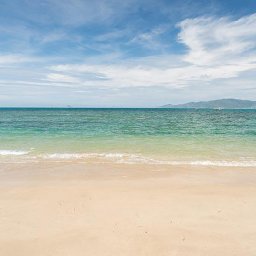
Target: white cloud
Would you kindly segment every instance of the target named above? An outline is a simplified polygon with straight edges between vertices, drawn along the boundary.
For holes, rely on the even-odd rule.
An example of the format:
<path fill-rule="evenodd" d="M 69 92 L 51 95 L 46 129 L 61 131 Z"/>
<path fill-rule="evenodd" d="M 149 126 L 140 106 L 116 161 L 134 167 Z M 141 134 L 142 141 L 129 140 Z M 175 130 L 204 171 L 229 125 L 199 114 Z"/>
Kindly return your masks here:
<path fill-rule="evenodd" d="M 53 31 L 55 32 L 48 33 L 44 35 L 42 35 L 40 39 L 40 43 L 49 43 L 58 41 L 63 40 L 67 40 L 69 39 L 67 34 L 62 31 Z"/>
<path fill-rule="evenodd" d="M 162 55 L 146 61 L 143 58 L 115 64 L 89 64 L 57 65 L 50 67 L 50 69 L 65 74 L 64 72 L 80 74 L 81 85 L 88 85 L 118 87 L 147 86 L 162 86 L 176 88 L 190 86 L 194 80 L 199 83 L 208 82 L 212 82 L 218 79 L 227 79 L 237 77 L 243 72 L 256 69 L 256 14 L 243 17 L 237 20 L 231 20 L 228 18 L 220 18 L 206 17 L 185 20 L 178 24 L 181 30 L 178 36 L 180 42 L 184 44 L 188 47 L 188 51 L 185 55 L 167 56 Z M 149 40 L 153 35 L 141 35 L 145 40 Z M 88 73 L 95 77 L 94 82 L 86 76 Z M 153 33 L 154 35 L 163 32 L 158 30 Z"/>
<path fill-rule="evenodd" d="M 8 54 L 10 55 L 0 55 L 0 65 L 16 64 L 19 63 L 30 62 L 35 61 L 35 58 L 29 57 L 28 56 L 16 55 Z"/>
<path fill-rule="evenodd" d="M 47 78 L 45 80 L 49 81 L 49 82 L 66 83 L 78 83 L 80 82 L 78 78 L 71 76 L 63 74 L 55 73 L 49 73 L 51 74 L 47 74 Z"/>
<path fill-rule="evenodd" d="M 151 57 L 125 58 L 122 51 L 104 53 L 98 56 L 93 55 L 86 58 L 77 56 L 73 59 L 63 56 L 54 59 L 40 57 L 36 58 L 20 55 L 0 55 L 0 66 L 5 68 L 0 69 L 1 80 L 0 85 L 3 93 L 15 93 L 13 89 L 7 88 L 18 88 L 22 86 L 33 87 L 46 93 L 57 92 L 64 95 L 71 92 L 86 92 L 84 97 L 101 96 L 113 94 L 116 89 L 121 96 L 124 91 L 128 102 L 129 95 L 135 95 L 139 89 L 142 96 L 142 90 L 147 91 L 149 97 L 155 98 L 154 90 L 159 90 L 157 97 L 167 97 L 166 91 L 177 93 L 175 97 L 180 99 L 184 98 L 189 99 L 201 96 L 201 98 L 214 97 L 230 97 L 236 95 L 243 97 L 253 97 L 251 90 L 242 90 L 248 88 L 253 88 L 253 82 L 256 78 L 256 29 L 256 13 L 236 20 L 230 18 L 202 17 L 184 20 L 177 25 L 180 30 L 178 37 L 178 41 L 187 47 L 187 51 L 181 54 L 157 55 Z M 156 29 L 147 34 L 142 34 L 135 39 L 144 44 L 152 42 L 160 35 L 169 31 Z M 61 32 L 56 34 L 49 34 L 42 38 L 42 43 L 58 40 L 68 35 Z M 115 34 L 104 34 L 98 41 L 110 40 L 108 38 L 118 38 L 125 35 L 118 30 Z M 178 96 L 177 91 L 183 91 L 183 95 Z M 37 65 L 30 64 L 37 61 Z M 161 95 L 163 89 L 165 95 Z M 250 72 L 250 78 L 247 77 Z"/>
<path fill-rule="evenodd" d="M 163 44 L 159 38 L 161 35 L 167 32 L 170 26 L 166 25 L 163 25 L 156 27 L 150 31 L 136 35 L 131 41 L 130 39 L 130 43 L 137 43 L 147 48 L 155 49 L 159 50 L 159 49 L 167 47 L 167 45 Z"/>
<path fill-rule="evenodd" d="M 156 67 L 144 66 L 139 64 L 133 65 L 127 65 L 114 64 L 110 65 L 59 65 L 50 67 L 52 70 L 65 73 L 65 72 L 72 73 L 80 73 L 81 77 L 81 80 L 83 80 L 84 84 L 93 85 L 113 87 L 155 86 L 166 86 L 177 87 L 184 86 L 184 79 L 196 79 L 199 77 L 195 77 L 195 72 L 193 73 L 190 72 L 189 67 L 185 70 L 189 73 L 184 73 L 184 68 L 172 68 Z M 83 74 L 90 74 L 94 76 L 94 82 L 91 78 L 89 81 L 86 77 L 82 78 Z M 86 83 L 87 80 L 90 83 Z"/>
<path fill-rule="evenodd" d="M 189 50 L 188 54 L 184 56 L 184 60 L 192 64 L 197 65 L 212 66 L 217 65 L 230 64 L 232 65 L 238 62 L 247 62 L 247 64 L 255 62 L 256 56 L 256 13 L 233 21 L 228 18 L 215 18 L 211 17 L 207 18 L 204 17 L 192 19 L 187 19 L 178 24 L 178 26 L 181 30 L 178 36 L 179 37 L 179 41 L 187 46 Z"/>

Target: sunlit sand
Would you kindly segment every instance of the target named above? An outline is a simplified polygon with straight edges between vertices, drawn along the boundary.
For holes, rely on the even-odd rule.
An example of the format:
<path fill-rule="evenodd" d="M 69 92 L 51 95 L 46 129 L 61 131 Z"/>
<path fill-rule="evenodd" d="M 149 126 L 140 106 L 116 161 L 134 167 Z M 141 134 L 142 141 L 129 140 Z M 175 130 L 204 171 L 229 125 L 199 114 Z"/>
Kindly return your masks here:
<path fill-rule="evenodd" d="M 0 199 L 0 254 L 9 256 L 88 255 L 159 255 L 185 255 L 254 255 L 256 250 L 255 240 L 256 212 L 256 174 L 254 168 L 186 167 L 173 167 L 150 165 L 125 165 L 66 163 L 50 163 L 43 162 L 27 164 L 1 164 Z"/>

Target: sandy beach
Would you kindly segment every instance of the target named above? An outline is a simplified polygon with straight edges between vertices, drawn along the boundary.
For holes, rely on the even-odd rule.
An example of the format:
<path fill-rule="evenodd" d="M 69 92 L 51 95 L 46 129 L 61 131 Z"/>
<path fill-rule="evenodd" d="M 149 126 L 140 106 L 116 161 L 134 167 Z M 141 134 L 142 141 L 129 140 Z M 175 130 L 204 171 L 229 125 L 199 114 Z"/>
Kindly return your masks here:
<path fill-rule="evenodd" d="M 0 256 L 256 256 L 256 0 L 210 0 L 122 0 L 0 0 Z"/>
<path fill-rule="evenodd" d="M 210 256 L 225 255 L 256 255 L 256 185 L 256 173 L 254 168 L 182 167 L 171 167 L 152 165 L 137 165 L 62 163 L 49 163 L 44 162 L 27 164 L 0 164 L 0 255 L 16 256 L 85 255 L 119 255 L 163 256 L 182 255 L 206 255 Z"/>

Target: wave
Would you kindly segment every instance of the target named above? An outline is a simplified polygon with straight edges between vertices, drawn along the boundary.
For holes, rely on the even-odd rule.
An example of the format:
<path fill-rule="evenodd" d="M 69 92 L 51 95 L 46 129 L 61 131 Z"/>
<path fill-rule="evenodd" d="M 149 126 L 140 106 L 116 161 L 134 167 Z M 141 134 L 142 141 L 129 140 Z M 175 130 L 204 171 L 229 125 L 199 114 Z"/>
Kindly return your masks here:
<path fill-rule="evenodd" d="M 20 156 L 29 154 L 29 151 L 12 150 L 0 150 L 0 156 Z"/>
<path fill-rule="evenodd" d="M 123 158 L 126 156 L 132 156 L 132 155 L 120 153 L 52 153 L 54 154 L 49 154 L 41 155 L 42 158 L 47 159 L 80 159 L 97 158 L 116 159 Z"/>
<path fill-rule="evenodd" d="M 188 163 L 191 165 L 210 166 L 227 167 L 256 167 L 256 161 L 253 160 L 249 161 L 213 161 L 205 160 L 203 161 L 192 161 Z"/>
<path fill-rule="evenodd" d="M 223 160 L 200 160 L 184 161 L 180 160 L 180 161 L 159 160 L 146 157 L 140 155 L 121 153 L 55 153 L 49 154 L 41 155 L 41 158 L 51 160 L 93 160 L 99 163 L 111 162 L 123 164 L 145 164 L 168 165 L 181 165 L 204 166 L 208 166 L 229 167 L 256 167 L 256 160 L 231 161 Z"/>
<path fill-rule="evenodd" d="M 79 161 L 89 163 L 106 163 L 129 164 L 140 164 L 163 165 L 179 165 L 202 166 L 230 167 L 256 167 L 256 160 L 252 159 L 246 159 L 237 161 L 233 160 L 170 160 L 160 160 L 140 155 L 124 153 L 61 153 L 41 154 L 37 155 L 31 154 L 30 155 L 31 151 L 11 150 L 0 150 L 0 156 L 20 156 L 24 158 L 22 162 L 40 161 L 44 160 L 49 161 L 59 162 L 66 161 Z M 10 159 L 13 160 L 13 157 Z M 21 160 L 19 157 L 19 161 Z"/>

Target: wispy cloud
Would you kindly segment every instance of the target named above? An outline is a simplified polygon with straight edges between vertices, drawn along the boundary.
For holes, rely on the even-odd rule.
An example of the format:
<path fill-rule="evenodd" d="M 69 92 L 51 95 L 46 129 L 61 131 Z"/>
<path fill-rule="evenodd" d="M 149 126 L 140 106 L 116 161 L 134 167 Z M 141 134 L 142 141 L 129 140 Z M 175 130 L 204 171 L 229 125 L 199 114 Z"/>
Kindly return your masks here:
<path fill-rule="evenodd" d="M 130 43 L 136 43 L 141 45 L 144 47 L 151 49 L 157 49 L 159 52 L 159 49 L 162 49 L 167 47 L 172 43 L 163 43 L 160 37 L 165 33 L 169 31 L 168 30 L 170 27 L 170 25 L 165 24 L 156 27 L 147 32 L 142 33 L 138 34 L 133 38 L 130 41 Z"/>
<path fill-rule="evenodd" d="M 161 55 L 153 59 L 153 61 L 148 60 L 145 62 L 143 58 L 138 59 L 127 62 L 120 62 L 117 64 L 100 64 L 96 65 L 84 64 L 68 64 L 52 66 L 50 69 L 60 72 L 75 72 L 80 74 L 87 73 L 96 74 L 106 78 L 105 80 L 96 80 L 97 85 L 114 87 L 135 86 L 165 86 L 174 88 L 178 87 L 191 86 L 191 81 L 205 82 L 206 81 L 210 82 L 219 79 L 224 79 L 236 77 L 242 72 L 248 71 L 256 68 L 256 29 L 256 15 L 255 14 L 235 20 L 228 18 L 222 18 L 206 17 L 185 20 L 178 24 L 181 31 L 178 35 L 178 41 L 188 47 L 188 52 L 180 55 Z M 146 40 L 150 40 L 155 35 L 162 32 L 157 30 L 148 35 L 140 35 Z"/>
<path fill-rule="evenodd" d="M 142 1 L 128 0 L 124 1 L 112 0 L 96 0 L 92 1 L 88 0 L 51 0 L 37 1 L 39 0 L 31 1 L 21 0 L 15 1 L 4 1 L 1 4 L 1 8 L 5 11 L 9 11 L 11 10 L 15 17 L 15 19 L 19 18 L 23 21 L 32 22 L 37 24 L 46 25 L 50 24 L 53 25 L 79 26 L 91 23 L 107 22 L 108 23 L 121 16 L 128 13 L 141 5 Z"/>
<path fill-rule="evenodd" d="M 44 80 L 51 82 L 66 83 L 78 84 L 80 82 L 79 79 L 73 76 L 63 74 L 55 73 L 49 73 L 48 75 L 47 73 L 47 78 Z"/>
<path fill-rule="evenodd" d="M 184 56 L 184 60 L 192 64 L 209 66 L 218 65 L 233 65 L 239 62 L 247 62 L 247 64 L 253 63 L 255 61 L 256 53 L 256 30 L 254 29 L 256 26 L 256 14 L 252 14 L 241 18 L 237 20 L 231 20 L 231 18 L 225 18 L 203 17 L 185 20 L 179 23 L 178 26 L 181 30 L 178 36 L 181 43 L 185 44 L 188 48 L 188 54 Z"/>
<path fill-rule="evenodd" d="M 31 16 L 25 18 L 23 13 L 19 12 L 19 17 L 23 22 L 4 24 L 0 24 L 0 45 L 4 50 L 0 56 L 0 93 L 8 96 L 8 92 L 17 97 L 18 88 L 30 88 L 29 94 L 40 98 L 40 93 L 53 96 L 62 95 L 67 99 L 69 94 L 83 102 L 84 97 L 104 98 L 104 95 L 115 101 L 114 96 L 126 99 L 136 98 L 140 100 L 135 94 L 143 96 L 143 90 L 149 99 L 157 97 L 164 99 L 168 98 L 183 99 L 198 95 L 202 98 L 220 95 L 222 91 L 224 97 L 234 95 L 251 97 L 249 88 L 253 88 L 253 82 L 256 78 L 256 13 L 238 18 L 227 16 L 208 15 L 181 20 L 172 23 L 167 19 L 157 23 L 153 22 L 145 28 L 143 20 L 138 19 L 130 24 L 118 24 L 119 18 L 139 11 L 143 2 L 136 3 L 132 0 L 122 2 L 115 0 L 107 1 L 103 0 L 89 1 L 75 0 L 67 1 L 48 0 L 40 2 L 40 7 L 49 11 L 38 15 L 38 5 L 29 3 Z M 120 9 L 118 14 L 116 7 L 118 1 Z M 78 91 L 82 94 L 77 98 Z M 26 96 L 26 89 L 22 92 Z M 51 28 L 46 24 L 52 24 Z"/>
<path fill-rule="evenodd" d="M 30 62 L 34 62 L 38 59 L 37 58 L 29 56 L 19 55 L 11 54 L 7 54 L 9 55 L 0 55 L 0 65 L 4 66 L 12 64 L 16 64 Z"/>

